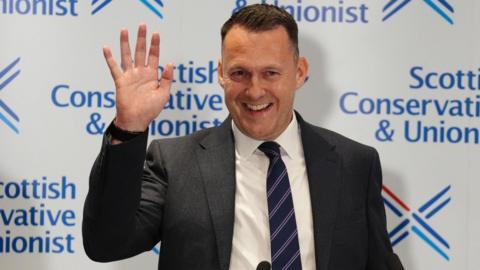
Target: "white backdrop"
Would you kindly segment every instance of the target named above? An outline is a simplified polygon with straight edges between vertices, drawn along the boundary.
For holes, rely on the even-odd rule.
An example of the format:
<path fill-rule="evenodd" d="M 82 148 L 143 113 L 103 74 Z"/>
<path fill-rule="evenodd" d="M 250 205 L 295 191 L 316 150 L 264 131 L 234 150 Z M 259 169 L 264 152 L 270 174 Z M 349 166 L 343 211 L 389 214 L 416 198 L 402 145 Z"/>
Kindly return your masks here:
<path fill-rule="evenodd" d="M 296 108 L 307 120 L 376 147 L 380 153 L 384 175 L 384 196 L 391 239 L 406 269 L 476 270 L 480 268 L 480 235 L 477 229 L 480 225 L 479 168 L 475 162 L 480 153 L 480 59 L 479 2 L 474 0 L 270 0 L 265 2 L 282 6 L 293 13 L 300 26 L 300 52 L 308 58 L 311 70 L 307 84 L 297 93 Z M 161 32 L 161 65 L 171 62 L 177 66 L 171 102 L 151 127 L 151 139 L 188 134 L 192 130 L 218 125 L 227 115 L 221 88 L 217 84 L 216 64 L 220 50 L 220 26 L 237 7 L 262 1 L 203 1 L 141 0 L 121 1 L 99 0 L 0 0 L 0 150 L 0 265 L 1 269 L 103 269 L 156 269 L 158 255 L 153 251 L 120 262 L 101 264 L 90 261 L 83 251 L 81 236 L 82 206 L 87 191 L 89 171 L 101 143 L 101 132 L 114 116 L 114 87 L 101 52 L 102 44 L 108 44 L 118 58 L 118 33 L 125 26 L 134 38 L 139 23 L 146 22 L 150 31 Z"/>

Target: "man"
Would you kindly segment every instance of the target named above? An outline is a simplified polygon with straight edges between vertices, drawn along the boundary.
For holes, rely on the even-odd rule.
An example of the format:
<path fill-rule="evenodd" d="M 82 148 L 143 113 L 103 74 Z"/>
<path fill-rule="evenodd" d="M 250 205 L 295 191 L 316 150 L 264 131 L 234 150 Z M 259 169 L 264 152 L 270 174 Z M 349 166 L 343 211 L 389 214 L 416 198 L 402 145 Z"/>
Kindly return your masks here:
<path fill-rule="evenodd" d="M 159 114 L 167 100 L 172 79 L 172 66 L 168 64 L 158 82 L 159 34 L 153 34 L 146 65 L 146 28 L 143 24 L 139 28 L 133 64 L 131 59 L 127 30 L 121 30 L 121 71 L 107 47 L 103 50 L 116 85 L 116 117 L 104 136 L 102 149 L 91 171 L 90 188 L 85 205 L 83 225 L 84 247 L 89 257 L 98 261 L 111 261 L 129 257 L 148 250 L 161 240 L 159 269 L 253 269 L 262 261 L 269 261 L 274 269 L 320 269 L 324 270 L 389 269 L 394 257 L 387 234 L 384 209 L 381 194 L 381 171 L 377 152 L 373 148 L 359 144 L 333 132 L 309 124 L 293 111 L 294 92 L 302 86 L 308 71 L 307 60 L 299 55 L 297 25 L 288 13 L 271 5 L 259 4 L 246 7 L 231 17 L 222 28 L 222 54 L 218 65 L 219 81 L 225 92 L 225 101 L 231 116 L 219 127 L 203 130 L 185 137 L 153 141 L 145 153 L 148 125 Z"/>

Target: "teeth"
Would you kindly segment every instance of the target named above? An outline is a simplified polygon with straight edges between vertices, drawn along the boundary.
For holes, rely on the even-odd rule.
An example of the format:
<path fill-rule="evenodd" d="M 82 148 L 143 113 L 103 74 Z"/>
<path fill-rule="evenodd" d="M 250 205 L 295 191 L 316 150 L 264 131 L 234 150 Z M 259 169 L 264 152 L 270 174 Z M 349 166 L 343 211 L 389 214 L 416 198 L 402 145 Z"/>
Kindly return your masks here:
<path fill-rule="evenodd" d="M 252 110 L 257 111 L 262 110 L 269 106 L 268 102 L 267 104 L 262 104 L 256 105 L 250 104 L 246 104 L 249 109 Z"/>

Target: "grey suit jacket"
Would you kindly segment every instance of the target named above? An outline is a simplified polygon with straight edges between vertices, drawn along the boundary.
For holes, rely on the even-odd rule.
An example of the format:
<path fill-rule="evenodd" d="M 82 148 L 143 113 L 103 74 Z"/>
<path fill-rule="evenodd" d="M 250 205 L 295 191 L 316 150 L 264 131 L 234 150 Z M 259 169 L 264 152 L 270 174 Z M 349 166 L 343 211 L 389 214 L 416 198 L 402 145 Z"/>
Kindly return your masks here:
<path fill-rule="evenodd" d="M 182 138 L 155 140 L 151 143 L 146 154 L 147 135 L 142 135 L 119 145 L 109 145 L 105 139 L 91 172 L 89 192 L 85 203 L 83 225 L 84 248 L 90 258 L 97 261 L 110 261 L 126 258 L 151 249 L 158 241 L 162 242 L 158 269 L 228 269 L 232 243 L 234 219 L 235 169 L 234 142 L 231 126 L 231 119 L 227 119 L 220 127 L 203 130 Z M 390 269 L 393 255 L 387 234 L 384 208 L 381 193 L 382 178 L 378 154 L 373 148 L 358 143 L 333 132 L 311 125 L 298 116 L 305 156 L 313 214 L 316 269 L 325 270 Z"/>

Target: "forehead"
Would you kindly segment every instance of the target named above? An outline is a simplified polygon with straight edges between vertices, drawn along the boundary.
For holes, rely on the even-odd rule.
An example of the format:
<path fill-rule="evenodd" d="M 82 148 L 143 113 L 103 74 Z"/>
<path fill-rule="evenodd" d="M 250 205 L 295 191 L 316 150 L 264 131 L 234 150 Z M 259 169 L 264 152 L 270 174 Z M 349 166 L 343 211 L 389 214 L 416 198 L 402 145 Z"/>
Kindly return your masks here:
<path fill-rule="evenodd" d="M 293 46 L 284 27 L 278 26 L 271 30 L 261 31 L 251 31 L 241 26 L 236 25 L 231 28 L 226 35 L 222 45 L 222 57 L 225 61 L 234 58 L 250 58 L 260 62 L 261 59 L 276 58 L 281 61 L 285 61 L 288 58 L 293 58 L 294 54 Z"/>

